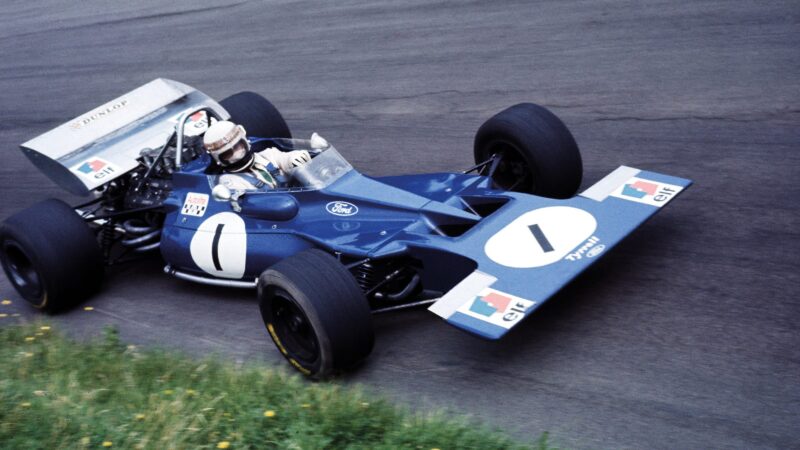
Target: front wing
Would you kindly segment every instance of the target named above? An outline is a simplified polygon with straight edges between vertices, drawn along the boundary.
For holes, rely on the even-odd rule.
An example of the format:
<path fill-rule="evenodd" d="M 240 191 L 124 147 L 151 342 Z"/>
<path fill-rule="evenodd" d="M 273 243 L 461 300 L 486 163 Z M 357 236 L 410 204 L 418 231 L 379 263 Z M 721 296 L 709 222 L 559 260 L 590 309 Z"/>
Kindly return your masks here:
<path fill-rule="evenodd" d="M 430 306 L 429 310 L 442 317 L 450 324 L 489 339 L 498 339 L 528 316 L 575 277 L 690 185 L 689 180 L 621 166 L 578 196 L 565 200 L 548 199 L 526 195 L 515 195 L 512 201 L 496 213 L 497 217 L 449 249 L 472 259 L 478 263 L 478 268 Z"/>

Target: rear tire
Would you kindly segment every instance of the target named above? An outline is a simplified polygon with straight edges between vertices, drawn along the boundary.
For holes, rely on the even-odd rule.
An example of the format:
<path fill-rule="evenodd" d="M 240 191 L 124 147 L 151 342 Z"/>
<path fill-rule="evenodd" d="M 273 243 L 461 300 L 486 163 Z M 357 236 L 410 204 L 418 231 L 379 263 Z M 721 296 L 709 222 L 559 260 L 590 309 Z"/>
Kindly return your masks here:
<path fill-rule="evenodd" d="M 261 95 L 245 91 L 230 96 L 220 101 L 220 105 L 231 115 L 230 120 L 244 127 L 248 136 L 268 138 L 292 138 L 290 130 L 283 117 L 274 105 Z"/>
<path fill-rule="evenodd" d="M 576 194 L 582 180 L 582 161 L 577 144 L 565 124 L 556 116 L 544 107 L 530 103 L 520 103 L 504 110 L 487 120 L 476 133 L 474 144 L 474 155 L 476 164 L 486 161 L 495 154 L 501 155 L 501 160 L 492 177 L 496 185 L 503 189 L 517 191 L 552 198 L 569 198 Z M 488 166 L 483 173 L 488 173 Z"/>
<path fill-rule="evenodd" d="M 88 226 L 69 205 L 57 199 L 47 199 L 6 219 L 0 227 L 0 261 L 8 278 L 19 294 L 36 308 L 48 312 L 57 312 L 68 308 L 87 298 L 99 289 L 104 273 L 104 263 L 102 254 L 94 234 Z"/>
<path fill-rule="evenodd" d="M 323 379 L 337 372 L 351 369 L 368 356 L 373 348 L 374 340 L 371 313 L 367 300 L 350 272 L 334 257 L 318 249 L 310 249 L 298 253 L 279 262 L 263 272 L 259 279 L 258 290 L 261 314 L 268 332 L 279 350 L 295 369 L 312 379 Z"/>

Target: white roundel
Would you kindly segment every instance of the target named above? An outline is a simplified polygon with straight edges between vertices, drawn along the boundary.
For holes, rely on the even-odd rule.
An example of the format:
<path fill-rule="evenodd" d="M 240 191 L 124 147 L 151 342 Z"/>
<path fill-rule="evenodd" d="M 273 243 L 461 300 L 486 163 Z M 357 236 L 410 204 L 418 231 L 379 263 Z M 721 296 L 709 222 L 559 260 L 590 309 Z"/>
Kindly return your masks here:
<path fill-rule="evenodd" d="M 597 226 L 596 219 L 590 213 L 577 208 L 565 206 L 555 206 L 537 209 L 523 214 L 500 230 L 486 242 L 484 250 L 490 259 L 501 265 L 516 268 L 529 268 L 545 266 L 563 259 L 569 252 L 592 236 Z"/>
<path fill-rule="evenodd" d="M 211 216 L 202 223 L 191 240 L 190 251 L 192 258 L 199 268 L 209 274 L 217 277 L 239 279 L 244 275 L 247 252 L 247 238 L 245 224 L 242 218 L 233 212 L 223 212 Z"/>

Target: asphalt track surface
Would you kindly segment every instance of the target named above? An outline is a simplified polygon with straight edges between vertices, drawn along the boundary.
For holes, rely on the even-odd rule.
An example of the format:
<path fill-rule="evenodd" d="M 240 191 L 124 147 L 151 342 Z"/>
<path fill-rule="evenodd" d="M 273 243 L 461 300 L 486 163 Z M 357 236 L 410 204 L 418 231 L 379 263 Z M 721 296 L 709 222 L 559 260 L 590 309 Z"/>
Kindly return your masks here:
<path fill-rule="evenodd" d="M 479 417 L 519 438 L 532 439 L 547 429 L 561 445 L 574 448 L 797 448 L 800 444 L 800 384 L 798 203 L 800 166 L 800 7 L 794 1 L 596 2 L 286 2 L 33 2 L 14 0 L 0 5 L 0 199 L 0 218 L 49 196 L 70 199 L 34 168 L 17 149 L 18 144 L 158 76 L 186 82 L 218 98 L 246 89 L 263 93 L 281 109 L 297 137 L 316 131 L 330 140 L 360 170 L 371 175 L 458 170 L 470 166 L 473 132 L 491 114 L 519 101 L 533 101 L 551 108 L 569 125 L 583 150 L 586 187 L 621 164 L 694 179 L 696 184 L 501 342 L 486 342 L 456 330 L 423 309 L 377 317 L 377 344 L 369 364 L 343 382 L 357 382 L 419 408 L 447 407 Z M 237 360 L 262 360 L 283 368 L 285 364 L 265 334 L 251 293 L 193 285 L 162 275 L 159 259 L 113 269 L 91 313 L 78 309 L 51 319 L 74 336 L 97 335 L 105 324 L 116 324 L 126 342 L 180 349 L 196 354 L 216 352 Z M 0 295 L 14 302 L 2 312 L 23 314 L 4 323 L 36 317 L 0 275 Z"/>

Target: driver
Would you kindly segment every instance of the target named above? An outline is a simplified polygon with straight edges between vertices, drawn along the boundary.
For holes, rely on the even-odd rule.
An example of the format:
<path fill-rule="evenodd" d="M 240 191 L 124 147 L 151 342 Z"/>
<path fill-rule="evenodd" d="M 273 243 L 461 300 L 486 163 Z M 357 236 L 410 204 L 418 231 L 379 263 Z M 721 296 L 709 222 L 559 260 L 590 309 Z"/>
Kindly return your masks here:
<path fill-rule="evenodd" d="M 251 146 L 246 136 L 246 130 L 241 126 L 229 121 L 217 121 L 209 127 L 205 134 L 203 141 L 204 147 L 212 157 L 225 171 L 248 176 L 236 176 L 224 175 L 220 177 L 220 183 L 226 186 L 230 189 L 245 190 L 257 189 L 263 186 L 274 188 L 278 186 L 277 176 L 288 175 L 294 168 L 309 162 L 311 158 L 307 150 L 299 150 L 284 152 L 276 148 L 268 148 L 257 153 L 251 150 Z"/>

